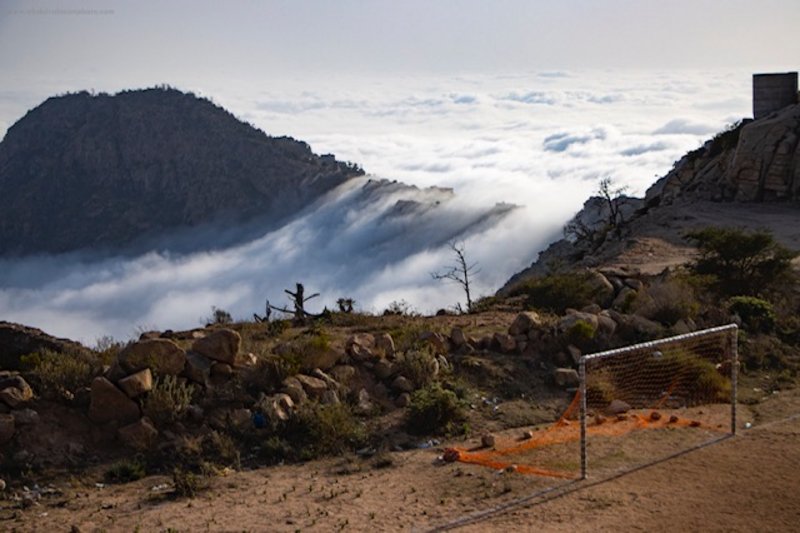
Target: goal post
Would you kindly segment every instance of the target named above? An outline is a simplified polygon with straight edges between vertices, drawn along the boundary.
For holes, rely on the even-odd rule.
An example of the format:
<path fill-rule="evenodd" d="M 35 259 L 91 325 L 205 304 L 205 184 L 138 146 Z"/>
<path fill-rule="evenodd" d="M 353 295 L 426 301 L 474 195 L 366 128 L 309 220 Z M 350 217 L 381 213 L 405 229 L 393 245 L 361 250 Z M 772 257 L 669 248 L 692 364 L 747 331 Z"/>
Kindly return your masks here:
<path fill-rule="evenodd" d="M 580 478 L 586 478 L 590 467 L 593 473 L 610 474 L 657 461 L 735 434 L 738 362 L 737 345 L 737 325 L 732 324 L 582 356 L 579 362 Z"/>

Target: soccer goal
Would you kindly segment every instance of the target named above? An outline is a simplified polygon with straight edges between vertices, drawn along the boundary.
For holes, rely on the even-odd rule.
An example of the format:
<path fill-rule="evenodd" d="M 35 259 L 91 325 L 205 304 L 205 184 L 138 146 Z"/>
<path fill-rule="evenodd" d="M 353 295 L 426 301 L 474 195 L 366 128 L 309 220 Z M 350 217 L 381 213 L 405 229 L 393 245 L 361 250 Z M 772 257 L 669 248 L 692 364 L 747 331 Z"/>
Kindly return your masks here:
<path fill-rule="evenodd" d="M 737 326 L 733 324 L 583 356 L 580 361 L 580 430 L 581 478 L 592 476 L 603 477 L 663 460 L 735 434 L 738 360 L 737 351 Z"/>

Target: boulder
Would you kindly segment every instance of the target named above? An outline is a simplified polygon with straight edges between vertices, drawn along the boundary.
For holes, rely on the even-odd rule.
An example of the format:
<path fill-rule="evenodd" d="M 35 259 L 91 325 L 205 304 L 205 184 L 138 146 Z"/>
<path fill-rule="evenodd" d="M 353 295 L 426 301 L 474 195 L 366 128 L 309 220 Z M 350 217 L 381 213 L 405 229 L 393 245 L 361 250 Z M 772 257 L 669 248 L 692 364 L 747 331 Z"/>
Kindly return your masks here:
<path fill-rule="evenodd" d="M 429 332 L 423 332 L 419 337 L 419 341 L 429 344 L 437 354 L 444 355 L 449 352 L 449 344 L 447 339 L 443 334 L 427 331 Z"/>
<path fill-rule="evenodd" d="M 15 410 L 11 413 L 14 418 L 16 426 L 23 426 L 34 425 L 38 423 L 40 418 L 38 412 L 32 409 L 28 408 L 21 409 Z"/>
<path fill-rule="evenodd" d="M 291 397 L 287 394 L 280 393 L 275 395 L 262 398 L 257 405 L 257 408 L 274 424 L 287 421 L 291 416 L 291 414 L 294 409 L 295 403 Z"/>
<path fill-rule="evenodd" d="M 510 326 L 508 332 L 510 336 L 527 335 L 529 331 L 542 325 L 543 321 L 537 313 L 531 311 L 519 313 Z"/>
<path fill-rule="evenodd" d="M 451 342 L 455 348 L 460 348 L 468 343 L 466 336 L 461 328 L 454 327 L 451 331 L 450 338 Z"/>
<path fill-rule="evenodd" d="M 312 377 L 315 377 L 325 382 L 328 389 L 334 390 L 338 390 L 342 388 L 341 384 L 320 369 L 316 367 L 311 373 Z"/>
<path fill-rule="evenodd" d="M 233 368 L 230 364 L 217 362 L 212 365 L 210 372 L 213 377 L 224 379 L 228 379 L 232 377 L 234 373 Z"/>
<path fill-rule="evenodd" d="M 394 341 L 391 335 L 387 333 L 383 333 L 375 336 L 375 349 L 381 354 L 385 357 L 394 357 L 396 349 Z"/>
<path fill-rule="evenodd" d="M 626 311 L 630 310 L 632 302 L 636 299 L 638 292 L 633 288 L 626 286 L 622 288 L 614 299 L 612 305 L 613 308 L 620 311 Z"/>
<path fill-rule="evenodd" d="M 322 393 L 322 395 L 319 402 L 326 405 L 331 404 L 340 404 L 340 399 L 338 394 L 335 390 L 327 389 Z"/>
<path fill-rule="evenodd" d="M 570 357 L 571 361 L 575 364 L 579 364 L 582 354 L 581 350 L 573 345 L 567 345 L 567 352 Z"/>
<path fill-rule="evenodd" d="M 287 377 L 283 382 L 283 392 L 290 397 L 294 404 L 300 404 L 306 401 L 308 397 L 301 383 L 297 378 L 292 376 L 293 377 Z"/>
<path fill-rule="evenodd" d="M 387 379 L 393 375 L 396 370 L 395 365 L 391 362 L 385 359 L 381 359 L 374 364 L 373 370 L 375 375 L 378 379 L 383 380 Z"/>
<path fill-rule="evenodd" d="M 127 372 L 136 372 L 148 368 L 160 374 L 179 375 L 183 370 L 186 359 L 186 354 L 176 343 L 170 340 L 158 338 L 154 339 L 139 341 L 128 346 L 119 353 L 118 360 L 122 368 Z"/>
<path fill-rule="evenodd" d="M 617 415 L 624 414 L 631 410 L 631 406 L 626 402 L 622 400 L 616 399 L 611 401 L 605 410 L 605 414 L 612 416 Z"/>
<path fill-rule="evenodd" d="M 500 351 L 504 353 L 512 353 L 517 348 L 516 343 L 513 337 L 507 334 L 501 333 L 495 333 L 493 337 L 493 343 L 496 348 Z"/>
<path fill-rule="evenodd" d="M 375 345 L 375 339 L 371 334 L 359 333 L 350 336 L 347 340 L 345 345 L 346 353 L 356 361 L 368 361 L 374 357 L 373 349 Z"/>
<path fill-rule="evenodd" d="M 123 444 L 134 449 L 142 451 L 149 449 L 155 442 L 158 435 L 158 431 L 146 416 L 133 423 L 122 427 L 118 431 L 118 437 Z"/>
<path fill-rule="evenodd" d="M 489 433 L 484 433 L 481 438 L 481 446 L 485 448 L 493 448 L 496 443 L 496 438 L 493 434 Z"/>
<path fill-rule="evenodd" d="M 250 409 L 242 408 L 236 408 L 230 410 L 227 415 L 229 425 L 234 429 L 240 431 L 245 431 L 253 426 L 252 413 Z"/>
<path fill-rule="evenodd" d="M 234 366 L 239 368 L 248 367 L 253 367 L 257 365 L 258 360 L 257 356 L 252 353 L 243 353 L 237 355 L 235 364 Z"/>
<path fill-rule="evenodd" d="M 318 378 L 302 374 L 297 374 L 296 378 L 308 396 L 314 399 L 320 399 L 325 391 L 328 390 L 327 384 L 322 380 Z"/>
<path fill-rule="evenodd" d="M 577 387 L 580 383 L 579 373 L 574 369 L 570 368 L 557 368 L 554 372 L 554 379 L 557 385 L 561 387 L 568 387 L 566 388 Z"/>
<path fill-rule="evenodd" d="M 338 365 L 330 370 L 330 375 L 338 382 L 347 385 L 353 378 L 356 374 L 356 368 L 350 365 Z"/>
<path fill-rule="evenodd" d="M 23 377 L 17 374 L 9 373 L 4 377 L 0 378 L 0 399 L 7 405 L 12 408 L 17 408 L 26 403 L 32 400 L 34 396 L 33 391 Z"/>
<path fill-rule="evenodd" d="M 595 331 L 599 325 L 598 315 L 572 310 L 568 310 L 566 315 L 559 320 L 558 327 L 559 331 L 566 332 L 568 331 L 580 321 L 590 324 Z"/>
<path fill-rule="evenodd" d="M 15 431 L 15 418 L 10 414 L 0 414 L 0 444 L 5 444 L 13 438 Z"/>
<path fill-rule="evenodd" d="M 214 362 L 199 354 L 192 352 L 188 352 L 186 355 L 186 361 L 183 374 L 190 380 L 201 385 L 206 386 L 210 377 L 211 369 Z"/>
<path fill-rule="evenodd" d="M 119 386 L 130 398 L 134 398 L 151 390 L 153 386 L 152 374 L 149 368 L 137 372 L 118 381 Z"/>
<path fill-rule="evenodd" d="M 395 405 L 400 408 L 408 407 L 411 402 L 411 396 L 409 392 L 404 392 L 399 395 L 395 401 Z"/>
<path fill-rule="evenodd" d="M 206 337 L 198 339 L 192 344 L 192 351 L 204 356 L 210 359 L 231 365 L 235 364 L 237 355 L 241 344 L 241 337 L 238 332 L 228 329 L 217 329 L 207 335 Z"/>
<path fill-rule="evenodd" d="M 372 412 L 374 407 L 367 389 L 361 388 L 357 395 L 357 403 L 355 407 L 355 411 L 359 414 L 366 415 Z"/>
<path fill-rule="evenodd" d="M 603 306 L 607 306 L 613 300 L 615 293 L 615 288 L 605 275 L 597 271 L 590 271 L 587 281 L 593 289 L 594 299 Z"/>
<path fill-rule="evenodd" d="M 415 389 L 413 382 L 404 376 L 400 375 L 394 380 L 391 385 L 392 389 L 396 390 L 396 391 L 409 393 L 414 391 Z"/>
<path fill-rule="evenodd" d="M 598 333 L 606 337 L 612 336 L 616 330 L 617 324 L 610 316 L 607 311 L 603 311 L 597 315 L 598 323 Z"/>
<path fill-rule="evenodd" d="M 91 398 L 89 410 L 89 417 L 93 422 L 101 424 L 111 421 L 117 421 L 123 423 L 131 423 L 139 419 L 140 413 L 139 406 L 122 391 L 104 377 L 97 377 L 92 381 L 91 390 Z"/>

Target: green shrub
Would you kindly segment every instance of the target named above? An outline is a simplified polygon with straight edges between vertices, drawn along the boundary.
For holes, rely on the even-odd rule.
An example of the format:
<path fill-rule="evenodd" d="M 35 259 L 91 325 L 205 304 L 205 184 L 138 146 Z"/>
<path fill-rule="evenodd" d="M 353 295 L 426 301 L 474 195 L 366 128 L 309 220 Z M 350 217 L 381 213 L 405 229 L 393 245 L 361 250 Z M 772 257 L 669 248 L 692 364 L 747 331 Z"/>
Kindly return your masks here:
<path fill-rule="evenodd" d="M 433 381 L 439 370 L 440 366 L 435 355 L 432 350 L 429 344 L 422 347 L 422 348 L 405 352 L 397 357 L 398 361 L 398 373 L 411 380 L 417 387 L 421 387 Z"/>
<path fill-rule="evenodd" d="M 228 467 L 238 469 L 240 468 L 240 453 L 233 439 L 227 434 L 216 431 L 212 431 L 202 440 L 202 454 L 204 460 L 214 465 L 222 467 Z"/>
<path fill-rule="evenodd" d="M 142 458 L 137 456 L 137 457 L 120 461 L 113 464 L 104 474 L 104 480 L 108 483 L 127 483 L 141 479 L 146 476 L 146 466 Z"/>
<path fill-rule="evenodd" d="M 667 326 L 673 325 L 679 321 L 693 318 L 697 313 L 700 307 L 692 288 L 686 281 L 674 279 L 653 282 L 647 289 L 645 294 L 634 301 L 631 306 L 634 313 Z"/>
<path fill-rule="evenodd" d="M 456 432 L 457 425 L 465 421 L 466 415 L 464 404 L 453 391 L 445 389 L 438 383 L 432 383 L 414 392 L 412 396 L 407 419 L 407 427 L 410 432 L 418 434 L 450 434 Z"/>
<path fill-rule="evenodd" d="M 158 427 L 164 427 L 182 418 L 186 409 L 190 404 L 195 387 L 179 380 L 175 376 L 167 375 L 155 379 L 152 390 L 148 392 L 143 402 L 143 411 Z"/>
<path fill-rule="evenodd" d="M 770 288 L 778 287 L 781 281 L 792 275 L 791 261 L 797 254 L 778 243 L 769 232 L 761 231 L 749 233 L 739 229 L 710 227 L 689 233 L 685 237 L 696 242 L 700 252 L 700 257 L 691 267 L 696 274 L 714 276 L 714 286 L 720 293 L 728 295 L 757 295 Z"/>
<path fill-rule="evenodd" d="M 200 491 L 206 488 L 206 484 L 201 476 L 177 466 L 173 471 L 172 476 L 174 488 L 173 494 L 178 497 L 185 497 L 192 498 L 197 495 Z"/>
<path fill-rule="evenodd" d="M 776 317 L 771 303 L 755 297 L 747 296 L 738 296 L 730 299 L 728 305 L 730 312 L 739 316 L 744 327 L 751 332 L 770 332 L 774 330 L 776 321 Z"/>
<path fill-rule="evenodd" d="M 597 329 L 594 325 L 584 320 L 577 320 L 565 333 L 566 338 L 568 343 L 573 344 L 579 347 L 584 347 L 595 338 Z"/>
<path fill-rule="evenodd" d="M 547 276 L 524 281 L 510 290 L 510 296 L 518 296 L 523 295 L 527 296 L 526 305 L 529 307 L 561 314 L 568 308 L 581 308 L 592 303 L 599 293 L 599 288 L 594 284 L 590 273 L 582 272 L 553 273 Z"/>
<path fill-rule="evenodd" d="M 82 387 L 89 386 L 93 378 L 100 370 L 100 366 L 97 361 L 93 361 L 90 357 L 82 354 L 67 354 L 58 353 L 48 350 L 44 350 L 20 358 L 22 368 L 27 370 L 32 374 L 33 380 L 40 395 L 50 398 L 61 398 L 64 391 L 73 392 Z"/>
<path fill-rule="evenodd" d="M 348 449 L 354 449 L 365 444 L 367 436 L 365 428 L 355 417 L 348 405 L 342 403 L 332 404 L 306 403 L 299 409 L 282 430 L 280 435 L 296 449 L 297 458 L 305 460 L 325 455 L 340 453 Z"/>

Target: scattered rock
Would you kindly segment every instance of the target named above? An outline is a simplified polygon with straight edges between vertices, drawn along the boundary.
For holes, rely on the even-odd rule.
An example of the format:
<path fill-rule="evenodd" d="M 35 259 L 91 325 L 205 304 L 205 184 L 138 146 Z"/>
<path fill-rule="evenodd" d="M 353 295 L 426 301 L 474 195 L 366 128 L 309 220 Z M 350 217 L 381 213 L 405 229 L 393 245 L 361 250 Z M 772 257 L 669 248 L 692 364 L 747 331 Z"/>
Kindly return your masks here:
<path fill-rule="evenodd" d="M 434 332 L 427 331 L 420 334 L 419 339 L 422 342 L 429 344 L 433 349 L 436 354 L 444 355 L 449 352 L 449 344 L 447 339 L 443 334 Z"/>
<path fill-rule="evenodd" d="M 274 424 L 278 422 L 285 422 L 289 419 L 294 408 L 295 403 L 291 397 L 287 394 L 277 394 L 272 396 L 266 397 L 259 401 L 257 408 Z"/>
<path fill-rule="evenodd" d="M 34 395 L 31 388 L 21 375 L 14 374 L 9 374 L 0 380 L 0 399 L 7 405 L 12 408 L 17 408 L 33 399 Z"/>
<path fill-rule="evenodd" d="M 192 351 L 211 359 L 232 365 L 235 364 L 237 355 L 241 344 L 241 337 L 238 332 L 228 329 L 218 329 L 209 334 L 205 337 L 197 340 L 192 344 Z"/>
<path fill-rule="evenodd" d="M 207 387 L 210 376 L 213 361 L 199 354 L 192 352 L 188 352 L 186 355 L 186 361 L 183 374 L 190 380 Z"/>
<path fill-rule="evenodd" d="M 391 387 L 395 390 L 401 392 L 409 393 L 415 390 L 414 385 L 411 380 L 410 380 L 404 376 L 400 375 L 393 381 Z"/>
<path fill-rule="evenodd" d="M 581 359 L 582 353 L 580 349 L 573 345 L 567 345 L 567 352 L 571 359 L 574 364 L 579 364 Z"/>
<path fill-rule="evenodd" d="M 147 450 L 153 445 L 158 435 L 158 432 L 152 423 L 146 416 L 133 423 L 122 427 L 118 431 L 118 435 L 121 442 L 125 445 L 137 450 Z"/>
<path fill-rule="evenodd" d="M 451 331 L 450 336 L 450 340 L 455 348 L 460 348 L 468 343 L 466 336 L 461 328 L 454 327 Z"/>
<path fill-rule="evenodd" d="M 411 402 L 411 396 L 409 392 L 404 392 L 399 395 L 395 401 L 395 405 L 400 408 L 404 408 L 409 406 Z"/>
<path fill-rule="evenodd" d="M 373 368 L 375 375 L 378 379 L 384 380 L 390 377 L 394 374 L 395 370 L 395 365 L 389 361 L 385 359 L 381 359 L 375 363 L 375 365 Z"/>
<path fill-rule="evenodd" d="M 300 404 L 306 401 L 308 397 L 300 381 L 296 377 L 290 376 L 283 381 L 283 392 L 290 397 L 294 404 Z"/>
<path fill-rule="evenodd" d="M 355 409 L 357 413 L 364 415 L 371 413 L 373 409 L 373 405 L 369 394 L 366 389 L 363 388 L 358 391 L 357 397 L 357 403 Z"/>
<path fill-rule="evenodd" d="M 29 408 L 15 410 L 11 413 L 14 418 L 16 426 L 23 426 L 34 425 L 38 423 L 40 418 L 38 412 L 34 410 Z"/>
<path fill-rule="evenodd" d="M 372 349 L 375 345 L 375 339 L 371 334 L 359 333 L 360 334 L 355 334 L 348 338 L 345 345 L 346 353 L 356 361 L 366 361 L 371 360 L 374 356 Z"/>
<path fill-rule="evenodd" d="M 13 438 L 15 431 L 15 418 L 10 414 L 0 414 L 0 444 L 5 444 Z"/>
<path fill-rule="evenodd" d="M 383 333 L 375 336 L 375 341 L 374 341 L 376 350 L 381 353 L 386 357 L 394 357 L 395 353 L 395 344 L 393 339 L 389 333 Z"/>
<path fill-rule="evenodd" d="M 606 414 L 611 416 L 618 415 L 626 413 L 631 410 L 631 406 L 626 402 L 618 399 L 613 399 L 610 403 L 605 410 Z"/>
<path fill-rule="evenodd" d="M 596 414 L 594 418 L 595 423 L 596 425 L 600 425 L 604 423 L 606 420 L 607 419 L 603 416 L 599 414 Z"/>
<path fill-rule="evenodd" d="M 118 381 L 119 386 L 130 398 L 134 398 L 148 391 L 152 390 L 153 384 L 151 369 L 147 368 L 138 372 L 137 372 Z"/>
<path fill-rule="evenodd" d="M 101 424 L 111 421 L 118 421 L 122 423 L 131 423 L 139 419 L 140 413 L 139 406 L 122 391 L 104 377 L 97 377 L 92 381 L 91 390 L 91 399 L 89 411 L 89 417 L 93 422 Z"/>
<path fill-rule="evenodd" d="M 531 311 L 527 312 L 523 312 L 517 315 L 509 328 L 508 332 L 510 336 L 526 335 L 533 329 L 537 328 L 543 324 L 543 321 L 537 313 Z"/>
<path fill-rule="evenodd" d="M 496 438 L 493 434 L 487 433 L 482 435 L 481 439 L 481 443 L 482 447 L 487 448 L 493 448 L 496 443 Z"/>
<path fill-rule="evenodd" d="M 580 380 L 577 370 L 570 368 L 557 368 L 554 372 L 554 378 L 557 385 L 561 387 L 575 387 L 580 384 Z"/>
<path fill-rule="evenodd" d="M 326 405 L 331 404 L 339 404 L 340 400 L 338 394 L 335 390 L 327 389 L 322 393 L 320 400 L 321 403 Z"/>
<path fill-rule="evenodd" d="M 126 372 L 136 372 L 148 368 L 160 374 L 179 375 L 183 370 L 186 359 L 186 353 L 176 344 L 171 340 L 158 338 L 149 340 L 139 341 L 124 348 L 118 356 L 119 363 Z"/>
<path fill-rule="evenodd" d="M 212 365 L 210 372 L 213 377 L 228 379 L 233 376 L 234 373 L 233 368 L 230 364 L 217 362 Z"/>
<path fill-rule="evenodd" d="M 350 365 L 338 365 L 330 370 L 330 375 L 338 382 L 342 384 L 347 385 L 353 378 L 356 374 L 356 368 Z"/>
<path fill-rule="evenodd" d="M 521 436 L 521 440 L 529 440 L 533 438 L 535 433 L 531 430 L 527 430 L 523 432 Z"/>
<path fill-rule="evenodd" d="M 669 423 L 672 424 L 674 424 L 678 422 L 679 421 L 679 417 L 676 415 L 671 415 L 669 419 Z"/>
<path fill-rule="evenodd" d="M 516 343 L 513 337 L 507 334 L 499 333 L 495 333 L 493 337 L 493 343 L 501 352 L 506 353 L 511 353 L 515 351 L 517 347 Z"/>
<path fill-rule="evenodd" d="M 258 360 L 256 355 L 252 353 L 242 353 L 237 355 L 235 365 L 233 365 L 240 368 L 245 367 L 253 367 L 257 365 Z"/>
<path fill-rule="evenodd" d="M 661 413 L 657 411 L 652 411 L 649 417 L 651 421 L 657 421 L 661 419 L 662 417 Z"/>
<path fill-rule="evenodd" d="M 325 391 L 328 390 L 327 385 L 323 380 L 303 374 L 299 374 L 295 377 L 309 397 L 316 399 L 320 399 Z"/>

